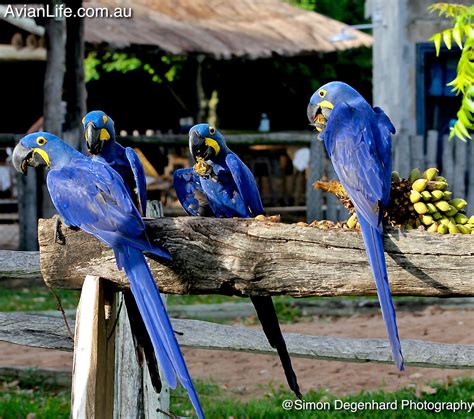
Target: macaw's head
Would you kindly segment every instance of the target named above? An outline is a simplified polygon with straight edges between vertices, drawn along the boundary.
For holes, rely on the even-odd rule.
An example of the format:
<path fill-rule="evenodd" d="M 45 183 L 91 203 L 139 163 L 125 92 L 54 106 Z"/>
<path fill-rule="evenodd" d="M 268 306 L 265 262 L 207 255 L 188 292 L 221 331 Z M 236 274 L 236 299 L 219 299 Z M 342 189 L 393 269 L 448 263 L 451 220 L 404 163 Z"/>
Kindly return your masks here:
<path fill-rule="evenodd" d="M 318 132 L 324 131 L 333 109 L 338 103 L 344 102 L 349 103 L 356 99 L 361 97 L 357 91 L 347 84 L 342 82 L 335 81 L 326 84 L 319 88 L 311 97 L 307 110 L 307 114 L 310 124 L 314 126 Z"/>
<path fill-rule="evenodd" d="M 192 156 L 196 163 L 194 167 L 196 173 L 202 176 L 206 176 L 211 172 L 211 167 L 206 162 L 211 161 L 215 161 L 227 148 L 224 137 L 222 135 L 216 128 L 208 124 L 202 123 L 192 127 L 189 132 L 189 148 Z"/>
<path fill-rule="evenodd" d="M 37 132 L 24 136 L 15 147 L 12 156 L 12 163 L 16 170 L 26 175 L 28 166 L 35 167 L 48 167 L 60 165 L 64 159 L 68 157 L 68 149 L 72 149 L 58 137 L 48 132 Z"/>
<path fill-rule="evenodd" d="M 115 132 L 113 120 L 102 111 L 91 111 L 82 119 L 87 148 L 90 154 L 97 155 L 101 153 L 106 142 L 115 141 Z"/>

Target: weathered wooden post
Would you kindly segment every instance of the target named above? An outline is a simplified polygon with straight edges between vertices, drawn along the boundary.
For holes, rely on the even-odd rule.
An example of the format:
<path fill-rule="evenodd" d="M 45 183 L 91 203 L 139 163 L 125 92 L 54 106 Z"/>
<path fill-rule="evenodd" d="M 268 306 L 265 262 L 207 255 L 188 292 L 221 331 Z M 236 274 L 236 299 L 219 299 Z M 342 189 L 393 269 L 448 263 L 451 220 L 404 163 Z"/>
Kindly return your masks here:
<path fill-rule="evenodd" d="M 113 418 L 114 399 L 115 331 L 115 293 L 111 284 L 98 277 L 87 275 L 82 288 L 81 296 L 77 311 L 75 333 L 73 369 L 71 400 L 71 418 L 76 419 L 90 418 L 103 419 Z"/>
<path fill-rule="evenodd" d="M 310 168 L 307 180 L 306 193 L 307 217 L 307 221 L 311 222 L 316 219 L 322 219 L 323 214 L 322 207 L 322 190 L 314 190 L 313 183 L 316 181 L 321 179 L 323 174 L 323 157 L 325 152 L 323 143 L 316 138 L 316 132 L 314 138 L 311 142 L 310 149 Z"/>

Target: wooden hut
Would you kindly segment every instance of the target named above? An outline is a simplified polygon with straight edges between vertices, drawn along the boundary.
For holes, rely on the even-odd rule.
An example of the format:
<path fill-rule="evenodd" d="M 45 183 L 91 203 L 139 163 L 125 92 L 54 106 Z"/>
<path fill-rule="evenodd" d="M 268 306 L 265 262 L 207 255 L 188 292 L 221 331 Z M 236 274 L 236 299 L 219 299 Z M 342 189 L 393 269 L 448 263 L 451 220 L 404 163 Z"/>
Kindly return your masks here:
<path fill-rule="evenodd" d="M 236 57 L 263 58 L 275 55 L 292 56 L 305 54 L 324 53 L 372 45 L 372 37 L 354 29 L 352 39 L 335 43 L 329 39 L 348 25 L 314 12 L 302 10 L 280 0 L 244 0 L 232 1 L 210 0 L 133 0 L 125 2 L 118 0 L 102 0 L 83 4 L 88 6 L 107 7 L 112 11 L 118 7 L 130 7 L 133 13 L 133 19 L 85 19 L 85 40 L 92 44 L 106 43 L 117 48 L 133 45 L 157 47 L 169 54 L 175 55 L 202 54 L 222 59 L 228 59 Z"/>

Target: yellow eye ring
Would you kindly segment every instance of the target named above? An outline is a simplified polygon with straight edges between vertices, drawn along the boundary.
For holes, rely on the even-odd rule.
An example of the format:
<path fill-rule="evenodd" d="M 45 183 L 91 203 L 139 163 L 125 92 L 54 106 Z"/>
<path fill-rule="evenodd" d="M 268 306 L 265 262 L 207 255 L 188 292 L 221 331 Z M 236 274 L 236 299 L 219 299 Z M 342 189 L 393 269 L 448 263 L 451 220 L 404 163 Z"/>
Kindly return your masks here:
<path fill-rule="evenodd" d="M 82 121 L 83 126 L 84 125 L 85 119 L 85 117 L 83 117 L 81 123 Z"/>
<path fill-rule="evenodd" d="M 324 98 L 326 96 L 327 92 L 326 90 L 320 90 L 319 93 L 318 93 L 321 98 Z"/>
<path fill-rule="evenodd" d="M 108 117 L 105 115 L 103 115 L 102 118 L 104 124 L 107 124 L 108 120 Z"/>
<path fill-rule="evenodd" d="M 210 126 L 209 127 L 209 131 L 210 135 L 211 135 L 215 134 L 215 130 L 216 131 L 214 127 Z"/>
<path fill-rule="evenodd" d="M 36 143 L 40 146 L 46 145 L 47 141 L 43 136 L 39 136 L 38 138 L 37 136 Z"/>

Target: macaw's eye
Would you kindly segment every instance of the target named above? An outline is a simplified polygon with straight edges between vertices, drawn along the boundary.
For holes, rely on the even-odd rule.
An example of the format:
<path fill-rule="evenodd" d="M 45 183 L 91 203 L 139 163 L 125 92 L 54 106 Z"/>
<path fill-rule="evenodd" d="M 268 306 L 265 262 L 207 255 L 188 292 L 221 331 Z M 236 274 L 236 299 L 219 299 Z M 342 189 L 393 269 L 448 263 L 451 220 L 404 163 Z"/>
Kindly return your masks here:
<path fill-rule="evenodd" d="M 42 146 L 46 144 L 47 142 L 47 140 L 42 136 L 41 136 L 36 139 L 36 143 L 40 146 Z"/>
<path fill-rule="evenodd" d="M 322 98 L 324 98 L 326 96 L 327 92 L 326 90 L 320 90 L 319 92 L 319 96 Z"/>
<path fill-rule="evenodd" d="M 215 130 L 216 131 L 214 127 L 210 126 L 209 129 L 210 136 L 211 135 L 215 134 Z"/>
<path fill-rule="evenodd" d="M 81 122 L 84 126 L 85 118 L 85 117 L 83 117 Z"/>
<path fill-rule="evenodd" d="M 106 124 L 108 120 L 108 117 L 105 115 L 103 115 L 102 119 L 104 124 Z"/>

